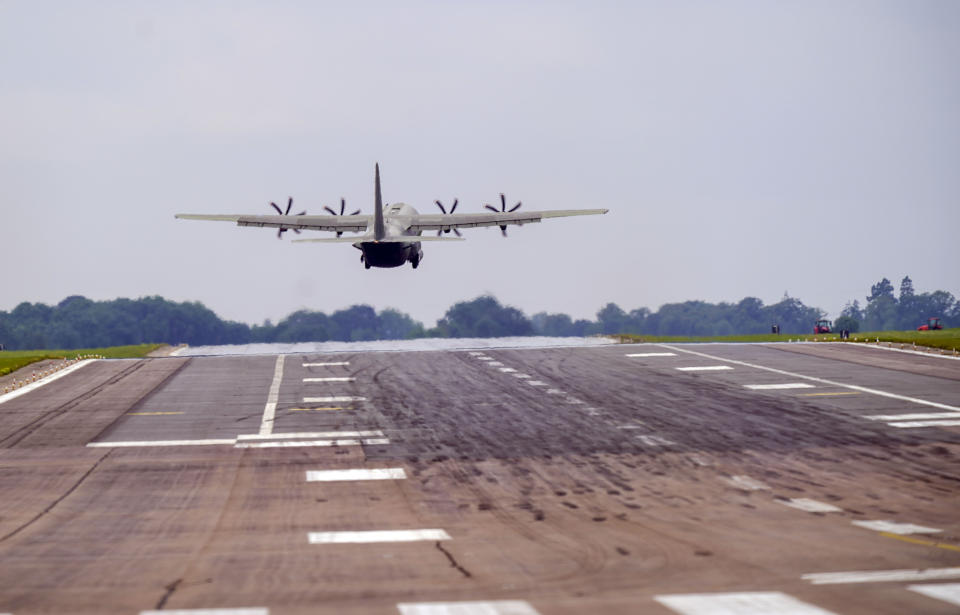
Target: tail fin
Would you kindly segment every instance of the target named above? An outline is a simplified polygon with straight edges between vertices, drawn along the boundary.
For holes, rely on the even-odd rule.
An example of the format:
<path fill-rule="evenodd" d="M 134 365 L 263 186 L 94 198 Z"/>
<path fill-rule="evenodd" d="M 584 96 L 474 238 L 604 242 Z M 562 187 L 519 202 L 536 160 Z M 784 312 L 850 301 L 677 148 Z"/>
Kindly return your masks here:
<path fill-rule="evenodd" d="M 384 239 L 386 235 L 383 216 L 381 191 L 379 170 L 379 166 L 377 162 L 375 169 L 375 198 L 374 221 L 374 239 L 379 240 Z"/>

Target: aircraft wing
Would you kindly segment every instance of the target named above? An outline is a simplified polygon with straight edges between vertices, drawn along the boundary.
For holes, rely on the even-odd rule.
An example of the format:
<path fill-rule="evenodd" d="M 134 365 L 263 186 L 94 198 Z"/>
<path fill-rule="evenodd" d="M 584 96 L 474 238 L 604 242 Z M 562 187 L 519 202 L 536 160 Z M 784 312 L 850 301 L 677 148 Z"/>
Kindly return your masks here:
<path fill-rule="evenodd" d="M 287 215 L 231 215 L 176 214 L 176 218 L 181 219 L 235 222 L 239 226 L 266 227 L 277 228 L 339 232 L 364 232 L 374 216 L 368 215 L 344 215 L 340 216 L 326 215 L 305 215 L 301 216 Z"/>
<path fill-rule="evenodd" d="M 556 210 L 536 211 L 459 213 L 447 214 L 419 214 L 411 217 L 408 229 L 414 231 L 449 230 L 455 228 L 495 226 L 520 225 L 539 222 L 545 218 L 606 214 L 608 209 L 585 209 L 583 210 Z"/>

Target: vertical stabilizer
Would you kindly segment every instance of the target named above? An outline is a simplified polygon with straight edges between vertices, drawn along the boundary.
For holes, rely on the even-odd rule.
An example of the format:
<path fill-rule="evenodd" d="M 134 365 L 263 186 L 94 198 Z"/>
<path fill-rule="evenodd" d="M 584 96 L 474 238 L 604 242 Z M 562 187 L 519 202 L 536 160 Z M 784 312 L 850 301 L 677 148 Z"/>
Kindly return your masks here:
<path fill-rule="evenodd" d="M 382 207 L 382 202 L 380 181 L 379 166 L 377 162 L 375 169 L 375 198 L 374 221 L 374 239 L 379 240 L 384 239 L 386 235 Z"/>

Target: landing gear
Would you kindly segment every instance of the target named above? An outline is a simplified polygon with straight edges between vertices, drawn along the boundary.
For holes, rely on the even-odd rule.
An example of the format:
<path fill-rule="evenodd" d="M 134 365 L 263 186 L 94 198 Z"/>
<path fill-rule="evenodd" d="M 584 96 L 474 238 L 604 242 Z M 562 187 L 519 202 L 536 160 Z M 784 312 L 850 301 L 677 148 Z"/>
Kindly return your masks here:
<path fill-rule="evenodd" d="M 420 256 L 416 256 L 411 259 L 411 264 L 413 269 L 417 269 L 420 262 Z"/>
<path fill-rule="evenodd" d="M 371 265 L 366 261 L 365 257 L 362 253 L 360 259 L 364 264 L 365 268 L 366 269 L 370 269 Z"/>

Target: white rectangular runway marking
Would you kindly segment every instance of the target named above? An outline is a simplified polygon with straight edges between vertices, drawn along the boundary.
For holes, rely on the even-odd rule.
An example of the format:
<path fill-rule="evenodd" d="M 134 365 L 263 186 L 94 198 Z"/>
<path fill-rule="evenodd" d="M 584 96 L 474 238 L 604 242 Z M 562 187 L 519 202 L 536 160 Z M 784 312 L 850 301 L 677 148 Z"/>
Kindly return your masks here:
<path fill-rule="evenodd" d="M 303 363 L 303 367 L 317 367 L 340 366 L 346 366 L 350 364 L 349 361 L 339 361 L 335 362 L 330 362 L 308 363 Z"/>
<path fill-rule="evenodd" d="M 529 380 L 527 383 L 532 386 L 548 386 L 547 384 L 541 381 L 537 380 Z"/>
<path fill-rule="evenodd" d="M 505 365 L 502 362 L 493 360 L 488 362 L 487 361 L 487 365 L 493 367 L 500 367 Z"/>
<path fill-rule="evenodd" d="M 870 415 L 863 417 L 871 420 L 886 421 L 921 421 L 941 419 L 960 419 L 960 413 L 956 412 L 946 412 L 942 413 L 918 413 L 894 415 Z"/>
<path fill-rule="evenodd" d="M 329 438 L 348 438 L 381 437 L 385 434 L 380 430 L 367 430 L 365 431 L 341 431 L 307 432 L 283 433 L 273 434 L 268 436 L 259 434 L 246 434 L 238 435 L 236 441 L 261 440 L 298 439 Z"/>
<path fill-rule="evenodd" d="M 352 481 L 383 480 L 402 480 L 407 478 L 403 468 L 375 468 L 371 469 L 356 469 L 334 470 L 306 471 L 306 480 L 309 482 L 329 482 Z"/>
<path fill-rule="evenodd" d="M 351 402 L 366 401 L 367 397 L 349 396 L 324 396 L 320 397 L 305 397 L 302 403 L 340 403 Z"/>
<path fill-rule="evenodd" d="M 722 479 L 727 483 L 737 488 L 751 491 L 760 490 L 769 490 L 770 487 L 760 481 L 744 475 L 736 475 L 731 477 Z"/>
<path fill-rule="evenodd" d="M 677 356 L 676 353 L 670 352 L 650 352 L 646 353 L 640 353 L 626 354 L 625 357 L 635 358 L 654 357 L 658 357 Z"/>
<path fill-rule="evenodd" d="M 733 370 L 733 367 L 722 365 L 717 366 L 702 366 L 680 367 L 675 368 L 676 370 L 681 371 L 689 372 L 700 371 L 716 371 Z"/>
<path fill-rule="evenodd" d="M 141 611 L 139 615 L 269 615 L 269 609 L 262 607 L 257 607 L 253 608 L 218 608 L 196 609 L 175 609 L 153 610 Z"/>
<path fill-rule="evenodd" d="M 352 377 L 307 377 L 303 378 L 303 382 L 354 382 L 356 378 Z"/>
<path fill-rule="evenodd" d="M 515 368 L 507 367 L 502 367 L 498 370 L 504 373 L 515 373 L 517 370 Z"/>
<path fill-rule="evenodd" d="M 47 384 L 63 377 L 91 363 L 96 361 L 96 359 L 89 359 L 81 361 L 32 383 L 5 394 L 0 394 L 0 404 L 30 392 Z"/>
<path fill-rule="evenodd" d="M 796 498 L 787 500 L 776 499 L 775 501 L 781 504 L 807 512 L 815 513 L 822 512 L 842 512 L 842 509 L 829 504 L 806 498 Z"/>
<path fill-rule="evenodd" d="M 262 607 L 257 607 L 253 608 L 218 608 L 196 609 L 176 609 L 154 610 L 141 611 L 139 615 L 269 615 L 269 609 Z"/>
<path fill-rule="evenodd" d="M 815 585 L 830 584 L 918 581 L 960 578 L 960 567 L 953 567 L 949 568 L 907 569 L 876 571 L 860 571 L 817 573 L 804 574 L 801 578 Z"/>
<path fill-rule="evenodd" d="M 271 434 L 275 419 L 275 414 L 278 402 L 279 390 L 282 379 L 285 354 L 277 356 L 274 375 L 268 395 L 260 428 L 260 434 Z"/>
<path fill-rule="evenodd" d="M 908 523 L 903 523 L 886 520 L 871 520 L 867 521 L 852 521 L 851 523 L 856 526 L 880 532 L 885 532 L 902 535 L 915 534 L 926 534 L 943 532 L 942 530 Z"/>
<path fill-rule="evenodd" d="M 955 583 L 953 584 L 936 584 L 914 585 L 909 586 L 908 589 L 934 599 L 940 600 L 960 607 L 960 584 Z"/>
<path fill-rule="evenodd" d="M 833 613 L 779 592 L 732 592 L 725 593 L 683 594 L 655 596 L 655 600 L 674 611 L 683 615 L 832 615 Z"/>
<path fill-rule="evenodd" d="M 527 601 L 474 601 L 443 603 L 436 602 L 430 603 L 402 603 L 396 605 L 402 615 L 540 615 Z"/>
<path fill-rule="evenodd" d="M 960 412 L 960 407 L 957 407 L 921 399 L 855 385 L 851 385 L 816 377 L 804 375 L 736 360 L 716 356 L 666 345 L 660 345 L 665 348 L 734 364 L 799 378 L 832 386 L 840 387 L 880 396 L 951 411 Z"/>
<path fill-rule="evenodd" d="M 512 375 L 517 378 L 522 379 L 528 379 L 532 377 L 528 375 L 523 373 L 517 373 Z"/>
<path fill-rule="evenodd" d="M 172 446 L 191 446 L 214 445 L 232 445 L 236 443 L 236 439 L 232 438 L 230 439 L 214 439 L 150 441 L 124 441 L 112 442 L 108 441 L 87 443 L 87 447 L 97 448 L 120 447 L 149 447 Z"/>
<path fill-rule="evenodd" d="M 891 426 L 903 428 L 941 427 L 960 426 L 960 420 L 935 420 L 933 421 L 899 422 L 893 422 L 887 423 Z"/>
<path fill-rule="evenodd" d="M 258 442 L 237 442 L 235 448 L 282 448 L 307 447 L 358 446 L 362 444 L 367 445 L 390 444 L 388 439 L 323 439 L 319 440 L 293 440 Z"/>
<path fill-rule="evenodd" d="M 657 436 L 653 435 L 640 435 L 636 438 L 642 441 L 645 445 L 657 447 L 660 446 L 667 446 L 672 445 L 676 443 L 667 439 Z"/>
<path fill-rule="evenodd" d="M 308 532 L 308 540 L 310 544 L 351 544 L 393 542 L 431 541 L 450 540 L 450 535 L 441 529 L 421 529 L 417 530 L 344 531 L 322 532 Z"/>
<path fill-rule="evenodd" d="M 745 388 L 753 390 L 770 390 L 793 389 L 800 389 L 815 388 L 814 385 L 803 383 L 780 383 L 778 384 L 764 384 L 744 385 Z"/>

